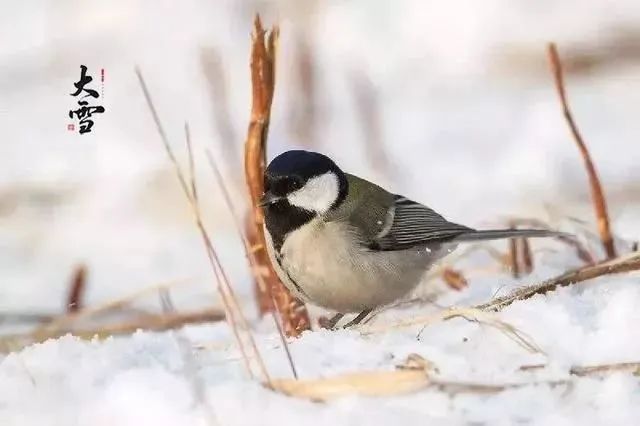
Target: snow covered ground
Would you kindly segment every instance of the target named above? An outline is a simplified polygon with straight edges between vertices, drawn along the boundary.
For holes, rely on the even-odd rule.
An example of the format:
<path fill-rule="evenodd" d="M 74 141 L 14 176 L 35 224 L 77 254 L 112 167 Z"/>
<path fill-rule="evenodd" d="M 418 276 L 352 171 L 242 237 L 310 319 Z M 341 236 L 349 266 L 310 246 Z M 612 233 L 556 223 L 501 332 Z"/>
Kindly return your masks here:
<path fill-rule="evenodd" d="M 152 124 L 132 69 L 139 64 L 176 150 L 181 151 L 183 121 L 189 120 L 198 157 L 197 165 L 206 218 L 223 261 L 251 322 L 271 376 L 291 377 L 271 319 L 256 319 L 250 281 L 240 243 L 202 154 L 209 147 L 222 162 L 224 145 L 235 144 L 238 159 L 248 114 L 249 95 L 247 63 L 252 14 L 261 10 L 267 23 L 279 20 L 282 30 L 279 78 L 270 133 L 270 156 L 284 149 L 309 145 L 295 137 L 290 121 L 303 106 L 295 102 L 295 41 L 305 24 L 318 53 L 314 60 L 317 79 L 315 149 L 325 151 L 348 170 L 370 178 L 435 208 L 452 220 L 478 227 L 502 224 L 507 216 L 538 217 L 568 231 L 583 232 L 566 217 L 583 219 L 594 229 L 583 167 L 561 115 L 545 62 L 544 43 L 555 39 L 563 56 L 605 58 L 586 67 L 575 66 L 567 76 L 571 106 L 602 176 L 616 233 L 626 241 L 640 241 L 640 130 L 636 117 L 640 104 L 640 5 L 636 2 L 492 0 L 418 1 L 335 1 L 303 7 L 298 2 L 172 1 L 60 2 L 0 2 L 0 222 L 0 312 L 61 312 L 72 267 L 83 262 L 88 268 L 87 304 L 94 305 L 164 282 L 189 280 L 171 293 L 178 310 L 218 304 L 205 253 Z M 491 327 L 458 319 L 428 326 L 417 338 L 419 327 L 362 335 L 356 331 L 306 333 L 290 345 L 301 378 L 327 377 L 342 373 L 392 369 L 413 352 L 435 363 L 442 379 L 487 384 L 570 379 L 571 386 L 530 385 L 489 395 L 448 393 L 432 389 L 401 397 L 378 398 L 348 397 L 322 405 L 279 395 L 248 379 L 226 323 L 186 328 L 208 404 L 219 424 L 454 424 L 631 425 L 640 417 L 640 380 L 629 373 L 608 374 L 605 379 L 569 377 L 569 367 L 640 360 L 640 279 L 637 273 L 594 280 L 505 308 L 500 317 L 529 335 L 546 354 L 531 354 Z M 92 342 L 69 336 L 31 346 L 0 358 L 0 425 L 207 424 L 206 409 L 194 398 L 193 380 L 174 334 L 141 332 L 131 336 Z M 495 262 L 478 252 L 460 265 L 471 284 L 465 291 L 445 294 L 436 301 L 441 306 L 468 306 L 579 265 L 572 251 L 563 245 L 535 243 L 537 269 L 528 277 L 516 280 L 504 272 L 480 273 Z M 70 91 L 82 65 L 106 71 L 104 105 L 107 110 L 89 136 L 67 132 Z M 371 168 L 349 76 L 367 75 L 378 99 L 382 138 L 394 172 L 392 176 Z M 230 120 L 238 141 L 222 141 L 212 118 L 214 104 L 200 66 L 201 49 L 214 48 L 224 64 Z M 438 310 L 433 305 L 394 310 L 376 319 L 376 326 Z M 241 176 L 240 164 L 231 159 L 221 164 L 230 181 Z M 139 307 L 159 309 L 155 296 L 142 300 Z M 521 365 L 546 364 L 546 368 L 522 372 Z M 616 57 L 615 45 L 629 47 Z"/>

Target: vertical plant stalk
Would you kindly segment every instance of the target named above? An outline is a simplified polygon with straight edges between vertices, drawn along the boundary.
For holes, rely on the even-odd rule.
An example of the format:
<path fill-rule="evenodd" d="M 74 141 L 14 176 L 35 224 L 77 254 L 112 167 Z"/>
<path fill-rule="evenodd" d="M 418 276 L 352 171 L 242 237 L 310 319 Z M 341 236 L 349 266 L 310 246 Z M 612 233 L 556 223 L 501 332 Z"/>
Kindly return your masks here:
<path fill-rule="evenodd" d="M 181 187 L 193 214 L 195 222 L 203 241 L 211 267 L 214 273 L 216 284 L 224 309 L 226 319 L 229 324 L 240 350 L 249 377 L 253 379 L 255 376 L 251 367 L 250 358 L 246 350 L 245 343 L 240 333 L 239 324 L 243 327 L 246 337 L 249 341 L 249 347 L 252 351 L 251 357 L 257 361 L 259 370 L 264 380 L 270 381 L 270 377 L 250 330 L 246 319 L 240 308 L 230 283 L 202 220 L 198 201 L 193 168 L 194 164 L 188 128 L 185 122 L 186 144 L 188 149 L 191 181 L 190 187 L 186 178 L 174 154 L 140 70 L 136 67 L 135 71 L 146 101 L 162 143 L 171 162 Z"/>
<path fill-rule="evenodd" d="M 518 243 L 516 238 L 512 238 L 508 240 L 509 248 L 509 262 L 512 275 L 515 279 L 520 277 L 520 265 L 519 258 Z M 510 229 L 515 229 L 516 227 L 514 223 L 510 223 Z"/>
<path fill-rule="evenodd" d="M 523 270 L 527 275 L 532 273 L 534 267 L 532 254 L 528 238 L 520 238 L 519 241 L 519 246 L 521 255 Z"/>
<path fill-rule="evenodd" d="M 86 288 L 87 267 L 83 264 L 79 264 L 74 270 L 69 289 L 69 293 L 67 297 L 66 309 L 67 313 L 72 313 L 80 311 L 83 307 L 83 300 Z"/>
<path fill-rule="evenodd" d="M 219 186 L 233 219 L 239 235 L 242 241 L 246 256 L 252 271 L 253 276 L 262 287 L 265 287 L 264 278 L 260 271 L 252 267 L 257 263 L 255 259 L 255 254 L 251 249 L 250 243 L 243 231 L 241 220 L 233 203 L 231 196 L 220 171 L 213 158 L 211 152 L 207 151 L 206 154 Z M 280 319 L 272 309 L 270 312 L 273 318 L 286 355 L 293 374 L 294 378 L 298 379 L 297 370 L 286 339 Z M 275 303 L 272 297 L 272 302 Z"/>
<path fill-rule="evenodd" d="M 608 259 L 612 259 L 616 257 L 616 252 L 614 243 L 611 232 L 609 218 L 607 210 L 606 200 L 597 172 L 585 143 L 578 129 L 568 104 L 560 58 L 555 43 L 548 43 L 548 58 L 550 63 L 556 89 L 562 106 L 563 114 L 567 122 L 574 139 L 582 156 L 587 172 L 589 180 L 592 199 L 597 219 L 599 234 Z"/>
<path fill-rule="evenodd" d="M 263 230 L 264 218 L 258 203 L 263 192 L 264 174 L 266 163 L 266 147 L 272 102 L 274 93 L 276 70 L 276 55 L 279 31 L 276 25 L 267 35 L 257 14 L 254 23 L 254 31 L 252 37 L 251 60 L 252 103 L 250 120 L 244 154 L 245 164 L 245 176 L 251 203 L 251 211 L 246 223 L 247 234 L 255 262 L 253 266 L 256 273 L 262 274 L 262 280 L 256 280 L 257 296 L 260 312 L 264 314 L 276 308 L 281 316 L 284 329 L 287 336 L 298 336 L 302 331 L 310 329 L 309 317 L 303 303 L 294 298 L 281 282 L 274 271 L 268 256 Z"/>

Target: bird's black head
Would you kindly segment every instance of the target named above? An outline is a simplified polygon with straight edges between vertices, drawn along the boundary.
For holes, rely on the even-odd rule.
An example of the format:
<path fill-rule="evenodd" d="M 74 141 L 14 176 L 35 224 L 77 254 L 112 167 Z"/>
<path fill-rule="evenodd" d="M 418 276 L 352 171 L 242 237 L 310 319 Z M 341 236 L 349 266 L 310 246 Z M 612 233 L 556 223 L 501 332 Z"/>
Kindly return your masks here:
<path fill-rule="evenodd" d="M 286 234 L 308 222 L 315 216 L 324 214 L 340 205 L 347 195 L 348 184 L 344 172 L 328 157 L 319 153 L 301 150 L 293 150 L 282 153 L 272 160 L 265 171 L 264 184 L 264 193 L 261 202 L 265 216 L 266 226 L 274 240 L 274 244 L 278 246 L 277 238 L 284 238 Z"/>

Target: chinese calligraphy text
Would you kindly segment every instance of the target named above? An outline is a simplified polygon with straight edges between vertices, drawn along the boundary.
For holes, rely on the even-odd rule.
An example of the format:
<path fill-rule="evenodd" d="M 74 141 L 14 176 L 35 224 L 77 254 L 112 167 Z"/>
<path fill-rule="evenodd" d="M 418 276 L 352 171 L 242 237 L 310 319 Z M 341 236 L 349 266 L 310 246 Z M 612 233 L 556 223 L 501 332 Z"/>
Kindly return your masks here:
<path fill-rule="evenodd" d="M 97 91 L 87 86 L 93 81 L 93 78 L 87 74 L 87 67 L 84 65 L 80 65 L 81 71 L 80 79 L 74 83 L 75 91 L 69 95 L 73 97 L 77 98 L 78 109 L 69 111 L 69 117 L 72 118 L 76 117 L 79 121 L 79 134 L 90 133 L 94 123 L 92 118 L 93 114 L 100 114 L 105 112 L 105 108 L 100 105 L 89 105 L 90 100 L 100 99 L 100 95 Z M 67 125 L 70 131 L 76 128 L 72 125 Z M 104 79 L 104 70 L 102 70 L 102 82 Z"/>

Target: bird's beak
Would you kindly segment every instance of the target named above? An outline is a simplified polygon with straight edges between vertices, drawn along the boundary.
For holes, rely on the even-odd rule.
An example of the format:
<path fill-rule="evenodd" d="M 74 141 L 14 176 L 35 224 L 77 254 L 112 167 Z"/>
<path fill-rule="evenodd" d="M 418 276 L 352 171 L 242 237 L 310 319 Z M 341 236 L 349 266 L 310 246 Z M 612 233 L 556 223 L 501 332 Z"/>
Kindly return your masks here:
<path fill-rule="evenodd" d="M 269 191 L 266 191 L 262 196 L 258 204 L 261 207 L 263 207 L 274 203 L 282 199 L 284 197 L 273 194 Z"/>

